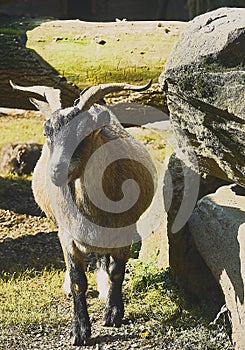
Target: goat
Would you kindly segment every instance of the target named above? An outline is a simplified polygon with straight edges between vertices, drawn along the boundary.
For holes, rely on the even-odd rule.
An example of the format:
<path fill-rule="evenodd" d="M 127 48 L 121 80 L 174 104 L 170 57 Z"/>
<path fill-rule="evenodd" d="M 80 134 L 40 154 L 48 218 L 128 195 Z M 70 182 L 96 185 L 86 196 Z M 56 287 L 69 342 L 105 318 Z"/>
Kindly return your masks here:
<path fill-rule="evenodd" d="M 133 138 L 124 128 L 113 113 L 106 106 L 97 104 L 106 94 L 117 91 L 126 90 L 143 91 L 150 86 L 151 82 L 143 86 L 138 86 L 118 83 L 112 84 L 103 84 L 85 89 L 75 102 L 73 107 L 62 109 L 60 99 L 60 91 L 56 89 L 42 86 L 22 87 L 10 82 L 13 88 L 36 93 L 46 98 L 47 102 L 31 99 L 31 101 L 46 117 L 44 128 L 46 139 L 41 156 L 35 167 L 33 174 L 32 187 L 35 200 L 47 216 L 56 220 L 58 227 L 58 233 L 63 251 L 67 269 L 65 279 L 66 289 L 71 291 L 74 306 L 73 325 L 73 345 L 82 345 L 91 335 L 91 326 L 87 309 L 86 298 L 87 283 L 84 259 L 85 254 L 92 252 L 98 254 L 98 266 L 102 275 L 106 275 L 108 280 L 108 291 L 101 289 L 106 283 L 98 279 L 98 285 L 100 296 L 105 298 L 104 326 L 120 326 L 124 313 L 124 308 L 122 296 L 122 286 L 131 243 L 136 233 L 136 222 L 144 211 L 149 207 L 154 194 L 156 182 L 156 171 L 150 156 L 142 144 Z"/>

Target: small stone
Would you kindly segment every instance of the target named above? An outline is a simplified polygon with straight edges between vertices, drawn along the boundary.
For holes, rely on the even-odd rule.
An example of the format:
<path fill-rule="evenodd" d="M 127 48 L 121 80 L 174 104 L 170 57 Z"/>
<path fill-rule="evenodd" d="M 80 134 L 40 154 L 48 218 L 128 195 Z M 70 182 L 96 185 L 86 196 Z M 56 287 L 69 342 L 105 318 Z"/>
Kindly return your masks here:
<path fill-rule="evenodd" d="M 53 37 L 53 42 L 62 41 L 64 38 L 61 36 L 57 36 Z"/>
<path fill-rule="evenodd" d="M 100 38 L 96 38 L 95 41 L 97 44 L 101 45 L 105 45 L 106 43 L 106 41 Z"/>
<path fill-rule="evenodd" d="M 85 34 L 81 35 L 82 34 L 77 34 L 74 38 L 75 41 L 84 39 L 86 36 Z"/>

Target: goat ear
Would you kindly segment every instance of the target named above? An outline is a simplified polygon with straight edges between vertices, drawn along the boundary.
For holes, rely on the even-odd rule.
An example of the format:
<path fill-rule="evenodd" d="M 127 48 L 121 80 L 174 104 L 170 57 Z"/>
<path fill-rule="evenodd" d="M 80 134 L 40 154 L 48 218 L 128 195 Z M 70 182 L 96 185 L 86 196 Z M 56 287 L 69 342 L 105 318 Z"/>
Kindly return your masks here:
<path fill-rule="evenodd" d="M 94 116 L 93 119 L 95 123 L 96 127 L 96 131 L 95 133 L 96 135 L 102 132 L 102 134 L 109 139 L 111 139 L 111 138 L 108 134 L 108 137 L 107 137 L 107 133 L 104 132 L 104 128 L 105 126 L 110 124 L 110 115 L 108 111 L 104 111 L 100 113 L 99 114 L 98 116 Z"/>
<path fill-rule="evenodd" d="M 103 111 L 97 115 L 93 116 L 93 120 L 95 124 L 97 129 L 101 128 L 109 124 L 110 122 L 110 115 L 108 111 Z"/>
<path fill-rule="evenodd" d="M 52 112 L 49 103 L 45 102 L 46 101 L 41 101 L 34 98 L 31 98 L 29 99 L 32 104 L 45 116 L 46 120 L 50 119 Z"/>

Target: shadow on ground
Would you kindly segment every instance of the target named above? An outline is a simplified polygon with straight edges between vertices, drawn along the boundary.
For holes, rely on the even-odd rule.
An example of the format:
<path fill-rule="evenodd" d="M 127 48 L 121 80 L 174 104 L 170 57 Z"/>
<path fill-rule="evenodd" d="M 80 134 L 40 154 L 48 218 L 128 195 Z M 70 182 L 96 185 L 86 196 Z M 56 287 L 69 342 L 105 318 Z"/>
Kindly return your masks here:
<path fill-rule="evenodd" d="M 32 192 L 31 185 L 31 181 L 27 179 L 20 177 L 0 177 L 0 209 L 14 211 L 15 213 L 24 214 L 35 216 L 41 216 L 41 211 L 38 207 L 34 199 Z"/>
<path fill-rule="evenodd" d="M 1 48 L 0 53 L 0 86 L 1 90 L 0 99 L 0 106 L 12 108 L 35 109 L 29 101 L 27 94 L 14 91 L 9 84 L 9 79 L 20 85 L 32 86 L 39 82 L 39 85 L 53 86 L 62 90 L 62 98 L 64 106 L 70 106 L 79 95 L 80 91 L 77 87 L 67 83 L 65 77 L 61 77 L 55 69 L 33 50 L 26 47 L 27 37 L 26 32 L 36 27 L 48 19 L 43 18 L 39 19 L 20 17 L 11 17 L 0 13 L 0 20 L 1 24 L 0 29 L 1 34 L 0 39 L 0 44 Z"/>
<path fill-rule="evenodd" d="M 57 232 L 43 233 L 41 232 L 34 235 L 26 235 L 13 239 L 9 237 L 4 240 L 0 245 L 0 271 L 11 273 L 18 272 L 22 272 L 27 269 L 33 269 L 40 271 L 45 268 L 48 268 L 52 266 L 56 268 L 64 268 L 65 264 L 64 263 L 62 250 L 58 239 Z"/>

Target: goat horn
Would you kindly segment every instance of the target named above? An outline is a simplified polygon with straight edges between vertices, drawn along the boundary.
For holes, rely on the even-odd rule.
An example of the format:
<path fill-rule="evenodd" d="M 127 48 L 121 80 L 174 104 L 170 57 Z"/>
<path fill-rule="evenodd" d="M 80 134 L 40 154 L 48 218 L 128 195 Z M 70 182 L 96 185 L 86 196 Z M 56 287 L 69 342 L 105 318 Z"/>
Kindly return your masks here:
<path fill-rule="evenodd" d="M 87 110 L 95 103 L 102 99 L 106 95 L 113 92 L 118 92 L 123 90 L 142 91 L 146 90 L 150 87 L 152 83 L 152 79 L 146 84 L 141 86 L 122 83 L 104 84 L 97 85 L 84 90 L 82 94 L 80 96 L 80 100 L 76 106 L 80 109 L 83 110 Z"/>
<path fill-rule="evenodd" d="M 50 107 L 52 113 L 56 111 L 61 108 L 60 94 L 60 90 L 59 89 L 55 89 L 51 87 L 43 86 L 34 86 L 26 87 L 20 86 L 14 83 L 10 80 L 9 82 L 13 89 L 17 89 L 18 90 L 32 92 L 40 95 L 46 98 L 47 101 Z"/>

